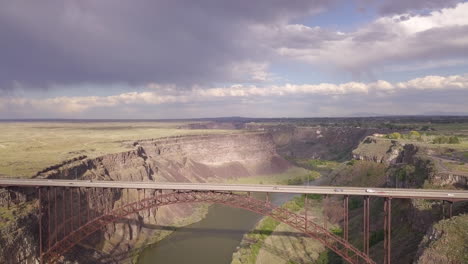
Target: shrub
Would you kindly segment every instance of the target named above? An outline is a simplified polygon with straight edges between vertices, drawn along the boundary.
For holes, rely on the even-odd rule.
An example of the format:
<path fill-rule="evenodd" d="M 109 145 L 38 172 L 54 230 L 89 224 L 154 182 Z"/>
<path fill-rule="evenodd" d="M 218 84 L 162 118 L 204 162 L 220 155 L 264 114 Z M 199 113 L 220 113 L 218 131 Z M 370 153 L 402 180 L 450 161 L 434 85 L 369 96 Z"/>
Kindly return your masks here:
<path fill-rule="evenodd" d="M 421 134 L 419 132 L 415 131 L 410 131 L 408 135 L 409 139 L 417 139 L 421 138 Z"/>
<path fill-rule="evenodd" d="M 386 137 L 390 139 L 400 139 L 402 137 L 400 133 L 396 132 L 390 134 L 389 133 Z"/>
<path fill-rule="evenodd" d="M 445 136 L 439 136 L 433 139 L 433 144 L 459 144 L 460 142 L 459 138 L 456 136 L 447 137 Z"/>

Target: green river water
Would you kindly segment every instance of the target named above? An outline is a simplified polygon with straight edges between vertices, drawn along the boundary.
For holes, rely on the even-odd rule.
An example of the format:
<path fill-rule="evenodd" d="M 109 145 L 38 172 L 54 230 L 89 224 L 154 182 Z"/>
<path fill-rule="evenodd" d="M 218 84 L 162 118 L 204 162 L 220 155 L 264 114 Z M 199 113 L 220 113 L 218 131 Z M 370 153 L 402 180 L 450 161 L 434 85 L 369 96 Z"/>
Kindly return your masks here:
<path fill-rule="evenodd" d="M 252 229 L 261 218 L 262 216 L 246 210 L 228 207 L 223 205 L 214 205 L 209 208 L 207 216 L 200 221 L 191 225 L 178 229 L 162 241 L 148 247 L 142 252 L 138 260 L 138 264 L 186 264 L 226 264 L 231 262 L 232 255 L 241 242 L 243 235 Z M 293 197 L 293 195 L 283 194 L 275 194 L 270 197 L 273 204 L 281 204 Z"/>

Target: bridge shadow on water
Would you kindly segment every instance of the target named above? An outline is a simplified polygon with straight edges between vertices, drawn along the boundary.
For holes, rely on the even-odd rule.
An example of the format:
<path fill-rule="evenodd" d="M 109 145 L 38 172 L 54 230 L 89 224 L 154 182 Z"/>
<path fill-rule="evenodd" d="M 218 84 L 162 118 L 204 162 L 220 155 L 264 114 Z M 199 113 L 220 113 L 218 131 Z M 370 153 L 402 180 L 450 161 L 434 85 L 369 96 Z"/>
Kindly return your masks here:
<path fill-rule="evenodd" d="M 161 225 L 147 224 L 143 224 L 143 227 L 155 230 L 159 230 L 172 231 L 194 233 L 211 235 L 214 234 L 220 235 L 221 234 L 245 234 L 246 232 L 245 230 L 237 229 L 203 228 L 193 227 L 187 226 L 189 227 L 178 227 Z M 278 231 L 274 232 L 267 230 L 262 230 L 254 229 L 248 233 L 266 235 L 283 236 L 306 237 L 310 237 L 300 232 Z"/>

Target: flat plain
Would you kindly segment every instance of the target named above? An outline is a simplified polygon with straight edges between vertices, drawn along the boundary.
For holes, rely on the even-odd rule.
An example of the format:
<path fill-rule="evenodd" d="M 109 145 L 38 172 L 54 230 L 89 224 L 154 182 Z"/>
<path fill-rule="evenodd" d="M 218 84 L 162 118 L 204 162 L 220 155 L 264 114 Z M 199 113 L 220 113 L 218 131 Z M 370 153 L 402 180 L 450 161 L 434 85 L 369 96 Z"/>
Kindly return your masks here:
<path fill-rule="evenodd" d="M 235 133 L 235 130 L 222 130 L 188 129 L 185 122 L 0 122 L 0 177 L 31 177 L 37 172 L 47 167 L 85 154 L 88 158 L 92 158 L 107 154 L 125 151 L 130 149 L 123 142 L 132 140 L 158 138 L 173 136 L 224 133 Z"/>

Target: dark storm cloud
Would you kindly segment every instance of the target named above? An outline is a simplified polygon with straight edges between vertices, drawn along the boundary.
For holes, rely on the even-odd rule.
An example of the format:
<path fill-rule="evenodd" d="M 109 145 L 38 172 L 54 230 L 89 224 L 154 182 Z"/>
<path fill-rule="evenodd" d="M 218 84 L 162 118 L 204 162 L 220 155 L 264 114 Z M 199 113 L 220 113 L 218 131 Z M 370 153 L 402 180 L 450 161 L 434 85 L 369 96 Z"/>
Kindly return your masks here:
<path fill-rule="evenodd" d="M 269 24 L 317 11 L 331 4 L 326 0 L 309 0 L 287 1 L 280 0 L 234 1 L 205 0 L 201 1 L 116 1 L 104 0 L 61 1 L 49 0 L 42 1 L 0 0 L 0 89 L 10 87 L 16 82 L 29 87 L 43 87 L 53 83 L 65 84 L 85 82 L 105 83 L 124 82 L 139 84 L 148 82 L 189 84 L 221 81 L 225 82 L 239 77 L 233 75 L 232 68 L 245 61 L 263 62 L 267 55 L 251 40 L 255 37 L 249 27 L 254 24 Z"/>
<path fill-rule="evenodd" d="M 400 14 L 415 11 L 424 11 L 437 10 L 442 8 L 453 7 L 458 3 L 464 0 L 385 0 L 379 7 L 379 12 L 384 15 Z"/>

